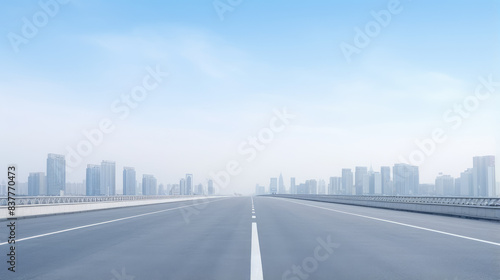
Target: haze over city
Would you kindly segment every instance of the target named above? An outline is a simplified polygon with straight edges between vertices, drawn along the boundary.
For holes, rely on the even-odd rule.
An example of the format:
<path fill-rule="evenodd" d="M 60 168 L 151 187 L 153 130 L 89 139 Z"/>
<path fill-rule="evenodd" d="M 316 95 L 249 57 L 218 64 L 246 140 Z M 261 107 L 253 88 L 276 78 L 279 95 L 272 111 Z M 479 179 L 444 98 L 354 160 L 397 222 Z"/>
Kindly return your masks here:
<path fill-rule="evenodd" d="M 97 1 L 72 1 L 60 6 L 57 14 L 26 43 L 14 43 L 7 35 L 0 46 L 0 82 L 2 122 L 2 161 L 4 165 L 14 163 L 18 165 L 20 181 L 27 181 L 28 173 L 45 171 L 47 153 L 70 155 L 102 122 L 109 131 L 91 147 L 92 151 L 69 167 L 67 182 L 82 182 L 87 164 L 98 164 L 103 160 L 115 161 L 118 175 L 125 166 L 134 166 L 139 174 L 154 174 L 162 184 L 176 183 L 188 173 L 194 174 L 195 184 L 206 182 L 212 172 L 224 171 L 229 161 L 240 163 L 241 173 L 231 177 L 229 192 L 254 193 L 256 183 L 268 186 L 270 177 L 295 177 L 299 181 L 340 176 L 342 168 L 391 166 L 408 159 L 414 151 L 423 150 L 416 144 L 431 139 L 435 129 L 441 130 L 441 139 L 419 165 L 421 183 L 432 183 L 440 172 L 456 177 L 472 164 L 473 156 L 495 155 L 498 160 L 498 111 L 499 39 L 490 34 L 499 34 L 498 2 L 492 1 L 479 5 L 473 2 L 442 1 L 438 3 L 401 1 L 387 22 L 359 51 L 346 56 L 345 45 L 355 45 L 359 29 L 364 30 L 380 11 L 387 9 L 387 1 L 336 3 L 322 1 L 312 6 L 308 2 L 267 3 L 246 1 L 220 18 L 212 5 L 194 5 L 186 3 L 157 3 L 153 6 L 130 2 L 116 4 Z M 4 34 L 14 33 L 22 36 L 26 11 L 14 2 L 6 2 L 2 14 L 5 23 L 0 28 Z M 260 151 L 248 140 L 271 128 L 271 121 L 283 110 L 294 116 L 271 136 Z M 488 95 L 474 103 L 467 103 L 481 84 L 481 94 Z M 138 87 L 147 88 L 147 92 L 136 99 L 129 98 Z M 241 147 L 255 149 L 255 158 L 241 151 Z M 122 186 L 121 177 L 117 175 L 117 186 Z M 5 174 L 0 174 L 0 182 L 6 179 Z"/>
<path fill-rule="evenodd" d="M 317 0 L 313 1 L 255 0 L 18 0 L 1 2 L 0 15 L 0 181 L 0 279 L 19 280 L 158 279 L 195 280 L 403 279 L 407 280 L 480 279 L 499 280 L 500 270 L 500 128 L 500 0 Z"/>

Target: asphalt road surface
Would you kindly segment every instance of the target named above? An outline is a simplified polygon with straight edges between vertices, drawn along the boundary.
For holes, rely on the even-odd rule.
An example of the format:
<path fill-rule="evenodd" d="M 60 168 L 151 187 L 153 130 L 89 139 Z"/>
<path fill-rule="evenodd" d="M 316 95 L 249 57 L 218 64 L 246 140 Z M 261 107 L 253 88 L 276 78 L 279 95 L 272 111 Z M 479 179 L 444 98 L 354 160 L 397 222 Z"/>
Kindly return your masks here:
<path fill-rule="evenodd" d="M 0 251 L 2 262 L 0 266 L 0 279 L 33 279 L 56 280 L 60 279 L 145 280 L 164 279 L 211 280 L 264 279 L 268 280 L 341 279 L 500 279 L 500 223 L 496 222 L 309 201 L 268 197 L 229 197 L 186 202 L 177 202 L 154 205 L 22 219 L 16 220 L 16 272 L 9 271 L 8 256 L 10 244 L 6 244 L 8 233 L 7 221 L 0 222 Z"/>

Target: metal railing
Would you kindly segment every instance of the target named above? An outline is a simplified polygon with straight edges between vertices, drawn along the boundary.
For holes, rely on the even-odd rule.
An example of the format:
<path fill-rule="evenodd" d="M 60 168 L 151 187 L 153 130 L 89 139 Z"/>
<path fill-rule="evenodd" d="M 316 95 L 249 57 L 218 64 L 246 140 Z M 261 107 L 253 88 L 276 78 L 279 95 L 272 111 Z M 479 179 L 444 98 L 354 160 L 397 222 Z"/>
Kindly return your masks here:
<path fill-rule="evenodd" d="M 144 200 L 157 199 L 164 199 L 184 197 L 194 197 L 192 196 L 183 196 L 161 195 L 120 195 L 116 196 L 15 196 L 16 206 L 25 205 L 42 205 L 63 204 L 90 203 L 109 202 L 126 201 Z M 8 201 L 6 197 L 0 197 L 0 206 L 6 206 Z"/>
<path fill-rule="evenodd" d="M 283 196 L 295 197 L 293 196 L 307 197 L 312 199 L 316 198 L 321 199 L 327 198 L 356 201 L 378 201 L 383 202 L 406 203 L 432 204 L 435 205 L 450 205 L 473 206 L 500 207 L 500 198 L 482 197 L 446 197 L 424 196 L 390 196 L 368 195 L 305 195 L 299 194 L 297 195 L 278 195 Z"/>

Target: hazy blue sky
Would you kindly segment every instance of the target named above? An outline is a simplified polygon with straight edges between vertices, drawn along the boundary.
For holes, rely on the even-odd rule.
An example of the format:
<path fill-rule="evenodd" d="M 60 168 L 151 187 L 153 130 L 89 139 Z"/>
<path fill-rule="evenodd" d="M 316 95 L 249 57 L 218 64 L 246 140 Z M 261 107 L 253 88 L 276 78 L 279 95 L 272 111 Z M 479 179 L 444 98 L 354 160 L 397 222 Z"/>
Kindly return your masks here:
<path fill-rule="evenodd" d="M 21 181 L 26 181 L 29 172 L 44 171 L 47 152 L 66 154 L 68 147 L 75 148 L 84 137 L 81 130 L 95 129 L 103 118 L 112 119 L 115 128 L 76 168 L 67 174 L 67 181 L 84 180 L 86 164 L 114 160 L 117 164 L 118 187 L 121 191 L 122 166 L 135 166 L 140 179 L 144 173 L 155 175 L 162 184 L 175 183 L 187 173 L 194 173 L 195 183 L 204 183 L 210 172 L 224 170 L 228 161 L 235 160 L 241 163 L 241 174 L 232 177 L 230 190 L 252 192 L 256 182 L 268 186 L 270 177 L 283 172 L 287 186 L 291 175 L 299 182 L 311 178 L 318 179 L 339 176 L 343 167 L 392 165 L 418 148 L 414 140 L 429 137 L 435 128 L 442 128 L 448 138 L 420 165 L 421 182 L 433 182 L 439 171 L 454 176 L 472 165 L 472 155 L 495 154 L 499 160 L 498 142 L 499 98 L 500 86 L 458 125 L 458 120 L 444 119 L 446 112 L 473 94 L 481 75 L 500 82 L 500 3 L 495 1 L 400 1 L 398 13 L 372 37 L 370 42 L 347 61 L 340 47 L 342 43 L 354 45 L 355 28 L 364 29 L 374 18 L 370 11 L 387 10 L 389 1 L 282 1 L 245 0 L 219 18 L 212 1 L 90 1 L 77 0 L 61 4 L 45 24 L 19 44 L 12 44 L 12 36 L 23 36 L 24 16 L 30 22 L 44 11 L 38 1 L 3 1 L 0 13 L 0 60 L 1 164 L 18 163 Z M 238 152 L 239 145 L 269 125 L 274 109 L 286 108 L 296 118 L 250 161 Z M 168 71 L 170 75 L 123 119 L 111 109 L 113 102 L 141 83 L 147 73 L 147 66 Z"/>

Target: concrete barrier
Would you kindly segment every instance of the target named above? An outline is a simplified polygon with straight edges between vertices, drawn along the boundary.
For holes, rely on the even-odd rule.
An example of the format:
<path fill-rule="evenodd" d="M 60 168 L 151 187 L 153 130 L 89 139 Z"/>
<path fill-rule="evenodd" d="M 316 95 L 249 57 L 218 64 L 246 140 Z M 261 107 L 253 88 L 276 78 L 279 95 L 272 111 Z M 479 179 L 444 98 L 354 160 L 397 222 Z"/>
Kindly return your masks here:
<path fill-rule="evenodd" d="M 362 199 L 356 199 L 355 196 L 347 197 L 343 196 L 313 195 L 272 195 L 272 197 L 277 197 L 316 201 L 362 206 L 388 209 L 410 211 L 415 212 L 437 214 L 453 216 L 472 218 L 484 219 L 500 221 L 500 207 L 496 206 L 457 205 L 447 204 L 425 203 L 400 202 L 382 201 Z"/>
<path fill-rule="evenodd" d="M 30 205 L 19 205 L 15 207 L 15 216 L 10 216 L 7 206 L 0 207 L 0 220 L 4 220 L 10 217 L 22 218 L 49 215 L 70 213 L 108 209 L 126 207 L 141 206 L 146 205 L 166 203 L 185 201 L 201 200 L 217 198 L 221 198 L 221 196 L 200 196 L 196 197 L 176 198 L 152 199 L 143 200 L 121 201 L 96 202 L 94 203 L 80 203 L 58 204 Z"/>

